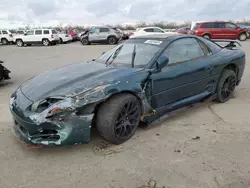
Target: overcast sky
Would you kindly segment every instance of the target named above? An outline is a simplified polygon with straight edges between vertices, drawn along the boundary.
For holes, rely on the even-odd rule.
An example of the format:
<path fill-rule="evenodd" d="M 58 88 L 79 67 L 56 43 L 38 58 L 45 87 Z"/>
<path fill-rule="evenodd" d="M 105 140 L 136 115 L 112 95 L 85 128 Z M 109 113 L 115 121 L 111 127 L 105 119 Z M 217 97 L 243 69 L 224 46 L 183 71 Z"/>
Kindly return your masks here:
<path fill-rule="evenodd" d="M 0 7 L 0 23 L 2 28 L 4 24 L 13 24 L 14 22 L 27 23 L 60 24 L 107 24 L 128 23 L 142 21 L 150 22 L 153 21 L 170 21 L 174 20 L 178 21 L 193 20 L 212 20 L 217 19 L 224 20 L 239 20 L 245 18 L 250 18 L 250 0 L 211 0 L 207 1 L 197 0 L 176 0 L 171 2 L 164 0 L 84 0 L 1 0 Z"/>

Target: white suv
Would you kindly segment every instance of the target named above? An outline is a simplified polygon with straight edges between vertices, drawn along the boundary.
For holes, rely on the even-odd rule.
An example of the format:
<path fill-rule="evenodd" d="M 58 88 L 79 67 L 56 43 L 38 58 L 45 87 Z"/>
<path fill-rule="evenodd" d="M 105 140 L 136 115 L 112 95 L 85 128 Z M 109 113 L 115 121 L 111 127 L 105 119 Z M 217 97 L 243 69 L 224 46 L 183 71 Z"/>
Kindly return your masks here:
<path fill-rule="evenodd" d="M 16 42 L 17 46 L 21 47 L 22 46 L 25 44 L 29 46 L 33 44 L 43 44 L 44 46 L 55 45 L 56 45 L 59 40 L 58 34 L 57 34 L 56 30 L 52 29 L 35 29 L 33 30 L 29 30 L 22 35 L 17 35 L 14 42 Z"/>
<path fill-rule="evenodd" d="M 14 38 L 13 33 L 10 32 L 12 31 L 6 30 L 0 30 L 0 42 L 4 45 L 8 45 L 6 44 L 13 43 L 14 42 Z"/>

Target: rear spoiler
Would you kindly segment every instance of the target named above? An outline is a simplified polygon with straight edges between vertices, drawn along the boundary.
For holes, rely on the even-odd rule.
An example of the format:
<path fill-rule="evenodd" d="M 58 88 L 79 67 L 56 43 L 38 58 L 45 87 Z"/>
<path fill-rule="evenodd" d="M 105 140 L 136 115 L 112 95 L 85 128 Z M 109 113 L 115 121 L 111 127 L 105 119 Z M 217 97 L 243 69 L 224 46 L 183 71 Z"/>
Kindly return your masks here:
<path fill-rule="evenodd" d="M 221 47 L 221 48 L 225 48 L 232 49 L 235 47 L 237 47 L 237 45 L 236 45 L 237 43 L 240 47 L 242 45 L 236 40 L 230 40 L 216 39 L 212 39 L 211 41 L 215 43 Z M 229 43 L 227 45 L 223 46 L 217 43 L 221 43 L 222 42 Z"/>

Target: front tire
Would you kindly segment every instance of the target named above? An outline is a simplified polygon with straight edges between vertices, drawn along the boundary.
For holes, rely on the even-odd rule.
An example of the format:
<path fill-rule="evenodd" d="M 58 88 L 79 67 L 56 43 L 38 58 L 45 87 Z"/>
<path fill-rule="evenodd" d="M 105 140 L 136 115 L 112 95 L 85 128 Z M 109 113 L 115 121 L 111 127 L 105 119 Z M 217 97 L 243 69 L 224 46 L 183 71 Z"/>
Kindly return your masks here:
<path fill-rule="evenodd" d="M 245 33 L 241 33 L 238 38 L 240 41 L 245 41 L 247 39 L 247 35 Z"/>
<path fill-rule="evenodd" d="M 63 44 L 63 42 L 62 38 L 59 38 L 59 39 L 58 43 L 61 44 Z"/>
<path fill-rule="evenodd" d="M 236 85 L 237 77 L 235 72 L 231 70 L 227 69 L 225 69 L 222 73 L 218 84 L 217 87 L 217 94 L 216 101 L 220 103 L 224 103 L 228 101 L 232 96 L 234 92 Z"/>
<path fill-rule="evenodd" d="M 140 103 L 136 97 L 130 94 L 118 94 L 108 100 L 103 104 L 99 107 L 97 114 L 97 120 L 96 125 L 99 132 L 102 137 L 111 143 L 116 145 L 121 144 L 130 139 L 134 134 L 139 124 L 141 115 L 141 107 Z"/>
<path fill-rule="evenodd" d="M 82 45 L 89 45 L 90 43 L 88 39 L 89 38 L 82 38 L 81 41 Z"/>

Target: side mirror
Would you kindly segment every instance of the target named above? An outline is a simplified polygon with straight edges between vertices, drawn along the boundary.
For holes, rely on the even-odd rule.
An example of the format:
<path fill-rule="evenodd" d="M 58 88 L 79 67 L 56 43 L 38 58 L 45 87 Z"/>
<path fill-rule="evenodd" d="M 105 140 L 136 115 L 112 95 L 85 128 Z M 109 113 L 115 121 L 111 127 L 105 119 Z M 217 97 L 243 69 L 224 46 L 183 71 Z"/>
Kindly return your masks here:
<path fill-rule="evenodd" d="M 168 64 L 169 60 L 170 59 L 166 56 L 162 56 L 157 60 L 156 65 L 156 69 L 159 71 Z"/>
<path fill-rule="evenodd" d="M 102 55 L 106 53 L 107 52 L 102 52 Z"/>

